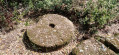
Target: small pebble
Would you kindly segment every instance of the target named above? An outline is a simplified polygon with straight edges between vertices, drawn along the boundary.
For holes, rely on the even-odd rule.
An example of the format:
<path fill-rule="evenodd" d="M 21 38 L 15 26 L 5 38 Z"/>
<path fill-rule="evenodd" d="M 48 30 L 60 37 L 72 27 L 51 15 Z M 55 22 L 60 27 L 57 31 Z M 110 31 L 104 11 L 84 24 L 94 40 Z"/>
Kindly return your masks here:
<path fill-rule="evenodd" d="M 80 52 L 84 52 L 84 50 L 80 49 Z"/>

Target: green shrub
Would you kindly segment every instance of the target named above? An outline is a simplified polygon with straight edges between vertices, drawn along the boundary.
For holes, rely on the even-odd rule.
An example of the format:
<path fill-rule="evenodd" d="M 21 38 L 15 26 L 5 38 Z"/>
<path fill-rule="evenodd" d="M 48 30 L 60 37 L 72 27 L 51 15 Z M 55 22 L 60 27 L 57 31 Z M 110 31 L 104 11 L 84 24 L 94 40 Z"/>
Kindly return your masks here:
<path fill-rule="evenodd" d="M 74 11 L 76 13 L 72 15 L 76 16 L 81 18 L 77 18 L 79 19 L 79 23 L 85 26 L 91 26 L 89 27 L 85 27 L 89 29 L 91 28 L 92 30 L 95 29 L 101 28 L 103 27 L 110 22 L 114 20 L 115 20 L 115 16 L 116 16 L 118 12 L 119 14 L 119 3 L 118 3 L 119 1 L 117 0 L 99 0 L 96 2 L 91 1 L 93 0 L 87 1 L 89 2 L 85 5 L 82 6 L 84 7 L 83 11 L 79 12 L 78 13 L 75 9 L 73 10 L 72 7 L 72 0 L 13 0 L 15 1 L 9 0 L 0 0 L 0 4 L 3 4 L 1 5 L 4 9 L 4 10 L 8 11 L 8 7 L 14 8 L 12 9 L 15 10 L 11 13 L 13 16 L 9 18 L 13 20 L 18 20 L 19 16 L 23 16 L 28 12 L 31 10 L 40 10 L 38 9 L 45 10 L 49 10 L 53 11 L 54 10 L 58 10 L 59 12 L 63 10 L 68 11 L 66 12 L 73 11 Z M 18 9 L 20 2 L 24 8 L 25 6 L 25 9 L 23 13 L 24 14 L 18 14 L 18 12 L 16 10 Z M 7 23 L 3 21 L 7 19 L 6 18 L 3 14 L 5 12 L 1 13 L 0 14 L 0 21 L 2 20 L 3 23 Z M 80 14 L 82 14 L 85 16 L 80 17 Z"/>
<path fill-rule="evenodd" d="M 97 28 L 95 29 L 100 28 L 104 27 L 104 25 L 109 23 L 109 22 L 114 20 L 115 17 L 118 12 L 116 11 L 119 9 L 114 9 L 117 7 L 118 1 L 116 0 L 99 0 L 96 2 L 92 2 L 92 0 L 90 0 L 86 5 L 85 9 L 84 7 L 84 13 L 83 11 L 84 15 L 86 13 L 88 14 L 83 18 L 82 19 L 80 22 L 84 25 L 85 25 L 89 24 L 88 25 L 92 27 L 90 28 Z"/>
<path fill-rule="evenodd" d="M 8 27 L 12 27 L 13 25 L 13 21 L 17 19 L 18 18 L 17 15 L 18 17 L 18 13 L 14 8 L 14 11 L 12 11 L 13 8 L 17 6 L 17 2 L 13 1 L 12 2 L 9 0 L 0 0 L 0 28 Z M 10 9 L 10 7 L 11 7 L 11 8 Z"/>
<path fill-rule="evenodd" d="M 70 9 L 71 7 L 72 0 L 49 0 L 37 1 L 38 0 L 34 1 L 33 0 L 35 8 L 38 9 L 53 10 L 56 8 L 60 8 L 61 6 L 65 6 L 65 8 Z"/>
<path fill-rule="evenodd" d="M 9 24 L 8 20 L 10 20 L 11 24 L 13 22 L 11 21 L 17 20 L 17 22 L 21 15 L 22 16 L 23 16 L 31 10 L 36 10 L 40 9 L 45 10 L 55 10 L 56 8 L 60 9 L 64 8 L 63 9 L 69 10 L 71 7 L 71 0 L 0 0 L 0 8 L 2 8 L 2 10 L 0 10 L 0 12 L 3 12 L 1 13 L 0 14 L 0 24 L 2 27 L 10 25 Z M 17 10 L 19 9 L 19 4 L 22 4 L 22 7 L 25 7 L 24 11 L 22 13 L 24 14 L 19 14 Z M 9 16 L 11 17 L 7 18 L 7 16 Z M 9 15 L 13 15 L 11 16 Z"/>

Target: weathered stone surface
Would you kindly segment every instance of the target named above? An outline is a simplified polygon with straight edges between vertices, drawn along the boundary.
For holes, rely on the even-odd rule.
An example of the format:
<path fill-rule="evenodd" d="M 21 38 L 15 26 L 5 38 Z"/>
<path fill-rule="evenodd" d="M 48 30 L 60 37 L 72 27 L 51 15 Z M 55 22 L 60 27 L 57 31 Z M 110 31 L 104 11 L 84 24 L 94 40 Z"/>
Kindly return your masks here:
<path fill-rule="evenodd" d="M 29 38 L 29 40 L 38 45 L 44 47 L 54 47 L 63 45 L 67 43 L 71 40 L 74 35 L 75 28 L 72 22 L 65 17 L 61 16 L 62 15 L 52 14 L 49 14 L 45 15 L 41 18 L 37 24 L 38 25 L 34 25 L 34 26 L 27 29 L 27 35 Z"/>
<path fill-rule="evenodd" d="M 106 41 L 113 45 L 116 49 L 118 49 L 117 53 L 118 51 L 119 53 L 119 36 L 117 32 L 115 35 L 109 34 L 105 34 L 104 36 L 104 32 L 102 35 L 98 35 L 101 37 L 98 38 L 102 37 L 106 40 L 102 40 L 105 42 Z M 107 44 L 108 44 L 108 43 L 107 42 Z M 110 45 L 110 47 L 111 47 L 111 46 Z M 116 50 L 115 49 L 115 51 L 116 51 Z"/>
<path fill-rule="evenodd" d="M 119 50 L 119 35 L 117 36 L 113 37 L 115 36 L 110 37 L 106 37 L 106 40 L 111 43 Z"/>
<path fill-rule="evenodd" d="M 113 24 L 110 26 L 106 26 L 104 30 L 102 31 L 98 31 L 98 33 L 96 35 L 100 36 L 106 39 L 106 41 L 107 41 L 112 44 L 119 50 L 119 24 Z"/>
<path fill-rule="evenodd" d="M 93 39 L 85 40 L 84 42 L 77 44 L 79 45 L 75 48 L 73 50 L 71 54 L 74 55 L 116 55 L 114 52 L 106 47 L 105 46 L 105 45 L 99 42 L 92 38 Z"/>

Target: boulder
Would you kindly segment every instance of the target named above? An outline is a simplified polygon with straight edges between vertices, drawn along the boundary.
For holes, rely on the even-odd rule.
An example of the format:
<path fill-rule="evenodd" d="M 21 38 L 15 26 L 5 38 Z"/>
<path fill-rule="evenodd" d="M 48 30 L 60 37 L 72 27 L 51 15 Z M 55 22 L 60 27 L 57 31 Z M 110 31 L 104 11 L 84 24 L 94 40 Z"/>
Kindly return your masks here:
<path fill-rule="evenodd" d="M 116 55 L 116 53 L 109 49 L 103 44 L 97 41 L 93 38 L 86 40 L 81 43 L 78 44 L 77 47 L 72 50 L 71 55 Z"/>

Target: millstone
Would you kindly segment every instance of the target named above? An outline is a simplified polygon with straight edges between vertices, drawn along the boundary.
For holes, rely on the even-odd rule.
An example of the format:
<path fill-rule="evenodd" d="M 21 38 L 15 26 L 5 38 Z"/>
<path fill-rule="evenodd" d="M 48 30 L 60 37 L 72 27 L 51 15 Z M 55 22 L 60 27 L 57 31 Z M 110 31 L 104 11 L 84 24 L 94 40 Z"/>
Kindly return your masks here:
<path fill-rule="evenodd" d="M 52 47 L 61 46 L 69 42 L 72 38 L 73 36 L 74 38 L 74 34 L 75 28 L 72 22 L 65 17 L 57 14 L 46 14 L 48 15 L 43 15 L 42 19 L 41 17 L 38 23 L 36 24 L 38 25 L 34 25 L 34 26 L 27 29 L 27 35 L 29 38 L 29 40 L 38 45 L 42 47 Z"/>

